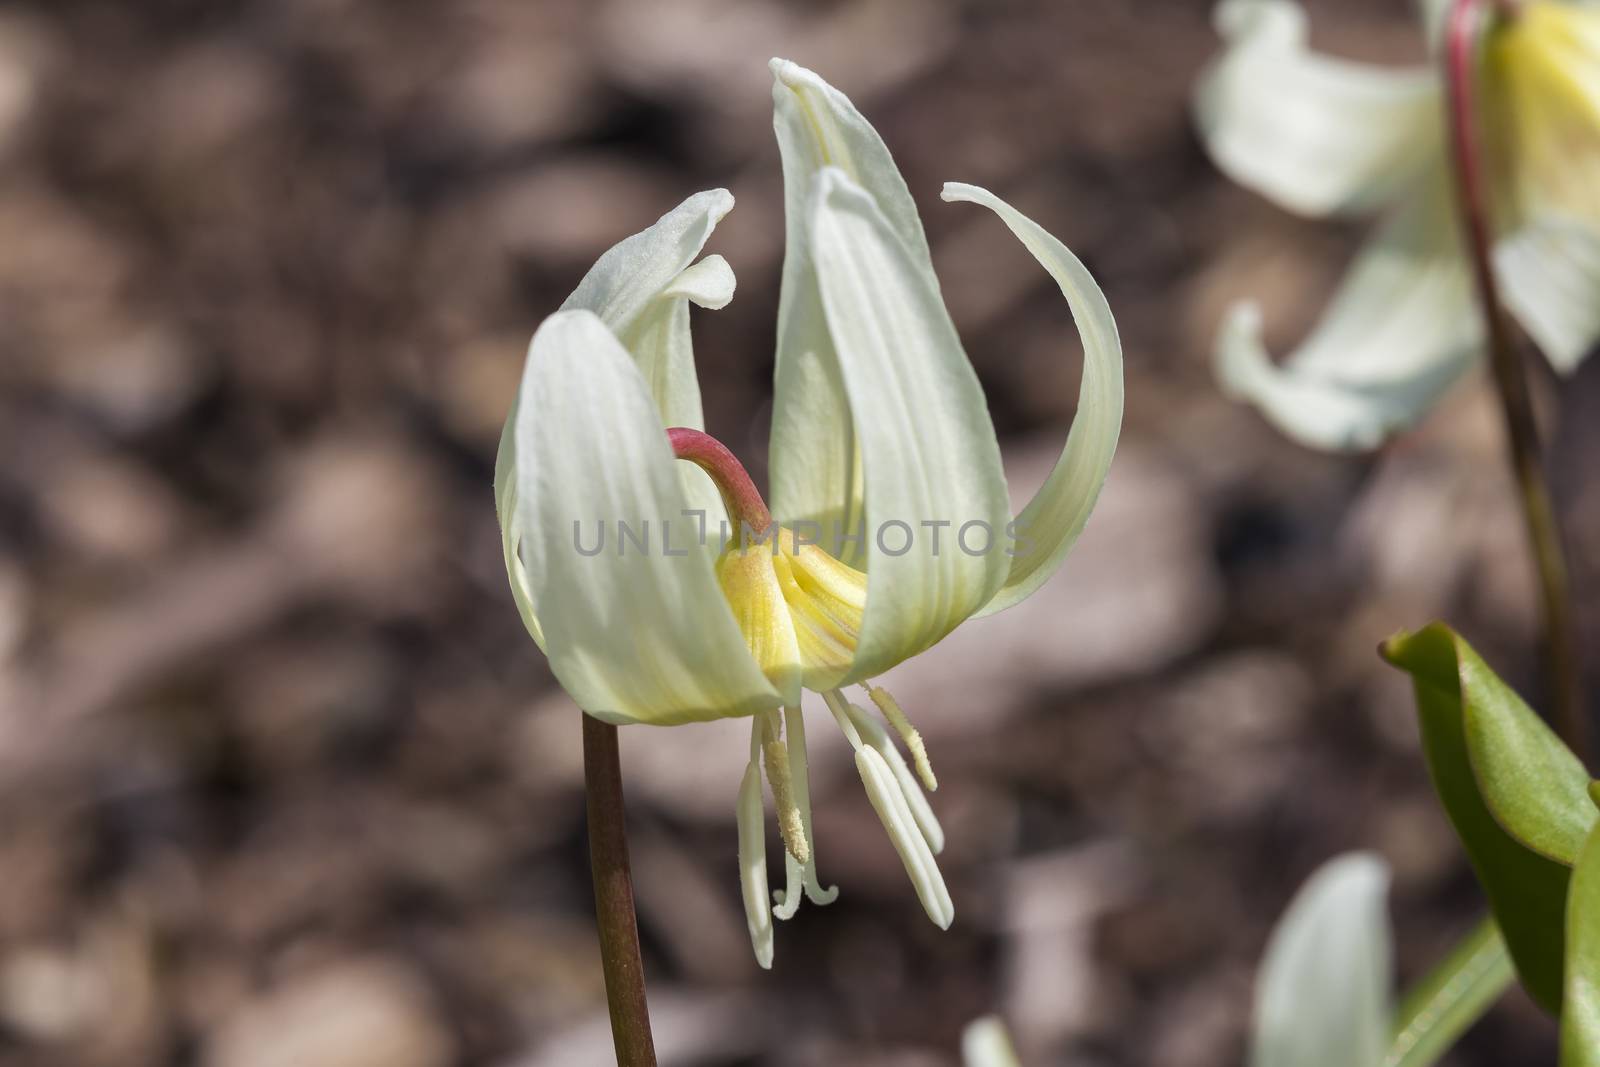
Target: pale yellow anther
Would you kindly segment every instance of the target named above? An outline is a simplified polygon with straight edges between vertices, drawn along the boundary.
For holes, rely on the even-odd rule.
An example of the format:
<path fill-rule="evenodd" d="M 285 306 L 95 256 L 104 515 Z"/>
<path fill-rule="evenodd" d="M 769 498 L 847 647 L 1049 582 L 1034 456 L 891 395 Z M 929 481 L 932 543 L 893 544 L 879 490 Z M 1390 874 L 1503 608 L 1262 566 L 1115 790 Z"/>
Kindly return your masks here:
<path fill-rule="evenodd" d="M 779 720 L 776 713 L 770 712 L 762 714 L 762 745 L 763 761 L 773 797 L 781 835 L 788 852 L 800 864 L 805 865 L 810 860 L 810 849 L 802 816 L 795 799 L 787 747 L 779 735 Z"/>
<path fill-rule="evenodd" d="M 864 685 L 869 697 L 906 746 L 918 775 L 925 789 L 932 792 L 937 790 L 937 780 L 931 766 L 922 737 L 908 719 L 894 698 L 882 686 Z"/>

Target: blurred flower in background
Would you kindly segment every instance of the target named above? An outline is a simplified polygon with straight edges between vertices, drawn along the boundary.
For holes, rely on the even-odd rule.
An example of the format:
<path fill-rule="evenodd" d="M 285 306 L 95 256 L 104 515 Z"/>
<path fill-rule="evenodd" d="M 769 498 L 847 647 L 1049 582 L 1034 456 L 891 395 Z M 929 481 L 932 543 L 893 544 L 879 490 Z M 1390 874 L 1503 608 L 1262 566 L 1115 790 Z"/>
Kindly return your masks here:
<path fill-rule="evenodd" d="M 1293 0 L 1224 0 L 1213 11 L 1225 48 L 1201 76 L 1195 98 L 1195 118 L 1210 155 L 1230 177 L 1292 211 L 1311 216 L 1382 213 L 1380 231 L 1363 247 L 1314 331 L 1277 366 L 1260 341 L 1260 312 L 1249 302 L 1233 308 L 1216 342 L 1217 372 L 1227 392 L 1254 404 L 1281 430 L 1307 446 L 1328 449 L 1368 449 L 1419 419 L 1482 356 L 1483 335 L 1455 217 L 1448 171 L 1442 77 L 1431 69 L 1393 69 L 1324 56 L 1309 50 L 1306 13 Z M 1600 336 L 1600 89 L 1600 9 L 1574 2 L 1534 0 L 1501 17 L 1486 33 L 1478 94 L 1488 156 L 1497 189 L 1495 267 L 1508 307 L 1557 369 L 1571 373 Z M 1436 0 L 1424 6 L 1424 29 L 1434 41 L 1449 4 Z"/>

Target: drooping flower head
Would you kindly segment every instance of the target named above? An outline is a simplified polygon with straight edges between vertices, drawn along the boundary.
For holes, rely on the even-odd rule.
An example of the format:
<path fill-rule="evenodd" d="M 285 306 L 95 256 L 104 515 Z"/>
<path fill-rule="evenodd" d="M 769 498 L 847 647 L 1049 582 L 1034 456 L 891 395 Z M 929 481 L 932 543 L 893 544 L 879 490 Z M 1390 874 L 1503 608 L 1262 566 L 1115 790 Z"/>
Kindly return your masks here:
<path fill-rule="evenodd" d="M 1431 68 L 1391 69 L 1323 56 L 1309 50 L 1306 14 L 1293 0 L 1222 0 L 1214 16 L 1226 48 L 1201 76 L 1194 109 L 1201 137 L 1217 165 L 1237 182 L 1304 216 L 1382 213 L 1382 227 L 1358 255 L 1322 318 L 1298 348 L 1275 366 L 1260 341 L 1261 315 L 1251 303 L 1235 307 L 1217 341 L 1217 371 L 1225 389 L 1257 406 L 1282 431 L 1312 448 L 1368 449 L 1416 421 L 1481 358 L 1485 340 L 1452 207 L 1442 77 Z M 1577 0 L 1529 0 L 1489 26 L 1478 60 L 1477 115 L 1495 196 L 1495 273 L 1509 309 L 1559 371 L 1572 371 L 1600 337 L 1600 7 Z M 1431 42 L 1439 39 L 1449 0 L 1423 0 L 1423 27 Z"/>
<path fill-rule="evenodd" d="M 497 458 L 496 495 L 508 575 L 519 610 L 562 685 L 585 712 L 610 722 L 664 725 L 739 716 L 752 717 L 751 755 L 737 803 L 744 902 L 758 960 L 771 964 L 773 915 L 791 917 L 803 897 L 822 904 L 835 896 L 818 881 L 808 795 L 802 689 L 818 692 L 852 745 L 861 778 L 931 918 L 947 927 L 954 910 L 934 859 L 944 836 L 922 791 L 935 785 L 921 741 L 892 697 L 870 679 L 935 644 L 965 619 L 1016 604 L 1049 578 L 1080 532 L 1103 482 L 1121 425 L 1121 351 L 1108 305 L 1087 271 L 1058 241 L 986 190 L 947 184 L 944 199 L 973 201 L 994 210 L 1059 284 L 1082 334 L 1086 359 L 1077 415 L 1060 459 L 1035 498 L 1013 518 L 985 398 L 942 301 L 916 207 L 883 142 L 844 96 L 803 67 L 774 60 L 775 125 L 784 166 L 787 244 L 780 299 L 768 505 L 732 452 L 705 434 L 689 336 L 689 303 L 716 309 L 733 297 L 734 279 L 726 261 L 700 252 L 733 199 L 722 189 L 699 194 L 606 253 L 534 337 Z M 762 775 L 769 783 L 786 848 L 786 888 L 769 901 L 763 826 Z M 845 690 L 860 685 L 877 712 L 851 702 Z"/>

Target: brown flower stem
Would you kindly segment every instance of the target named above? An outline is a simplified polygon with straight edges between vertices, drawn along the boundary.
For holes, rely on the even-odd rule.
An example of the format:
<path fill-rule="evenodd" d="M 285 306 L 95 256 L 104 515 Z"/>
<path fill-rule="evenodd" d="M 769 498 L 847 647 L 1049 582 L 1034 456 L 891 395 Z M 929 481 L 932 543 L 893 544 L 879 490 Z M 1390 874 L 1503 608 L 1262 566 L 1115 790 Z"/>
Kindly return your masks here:
<path fill-rule="evenodd" d="M 656 1061 L 647 1005 L 626 838 L 617 728 L 585 714 L 582 718 L 587 821 L 597 924 L 606 993 L 618 1067 L 655 1067 Z"/>
<path fill-rule="evenodd" d="M 1490 16 L 1515 17 L 1514 7 L 1501 0 L 1455 0 L 1450 12 L 1445 56 L 1449 126 L 1460 221 L 1484 323 L 1486 342 L 1506 428 L 1510 457 L 1540 585 L 1544 619 L 1546 665 L 1553 708 L 1552 721 L 1571 749 L 1587 764 L 1589 743 L 1575 625 L 1561 533 L 1542 464 L 1538 431 L 1525 374 L 1494 275 L 1488 197 L 1473 95 L 1479 29 Z"/>

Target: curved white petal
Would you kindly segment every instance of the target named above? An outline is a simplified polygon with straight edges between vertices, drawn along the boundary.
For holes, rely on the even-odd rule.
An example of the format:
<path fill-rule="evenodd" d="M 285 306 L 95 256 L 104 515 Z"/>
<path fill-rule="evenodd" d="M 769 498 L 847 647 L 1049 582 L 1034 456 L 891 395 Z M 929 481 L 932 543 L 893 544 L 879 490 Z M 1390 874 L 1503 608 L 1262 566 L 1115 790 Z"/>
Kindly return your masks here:
<path fill-rule="evenodd" d="M 592 311 L 613 333 L 624 336 L 638 315 L 693 265 L 718 222 L 733 208 L 734 199 L 726 189 L 713 189 L 690 196 L 648 228 L 623 240 L 602 255 L 559 309 Z M 731 297 L 731 283 L 726 289 Z"/>
<path fill-rule="evenodd" d="M 999 450 L 982 391 L 938 292 L 870 194 L 837 169 L 827 167 L 817 178 L 812 211 L 812 239 L 818 285 L 860 447 L 866 506 L 867 601 L 850 680 L 878 674 L 935 643 L 989 601 L 1006 577 L 1009 561 L 1001 551 L 969 552 L 959 549 L 957 535 L 971 523 L 984 524 L 998 545 L 1010 516 Z"/>
<path fill-rule="evenodd" d="M 1391 1019 L 1390 997 L 1392 944 L 1385 902 L 1389 881 L 1387 866 L 1372 854 L 1350 854 L 1329 862 L 1307 881 L 1272 935 L 1257 979 L 1255 1021 L 1250 1062 L 1253 1067 L 1375 1067 L 1383 1062 L 1388 1048 Z"/>
<path fill-rule="evenodd" d="M 560 309 L 591 311 L 620 338 L 640 368 L 664 425 L 703 429 L 703 415 L 692 353 L 688 302 L 715 309 L 728 304 L 736 284 L 730 267 L 720 255 L 695 262 L 714 228 L 733 206 L 732 195 L 718 188 L 692 195 L 646 230 L 624 239 L 601 256 Z M 517 517 L 517 474 L 512 439 L 518 411 L 515 397 L 498 445 L 495 470 L 496 506 L 501 528 L 503 553 L 514 600 L 530 634 L 543 650 L 544 639 L 521 554 L 523 535 Z M 723 513 L 719 495 L 706 473 L 686 462 L 677 471 L 692 510 L 703 512 L 712 530 Z"/>
<path fill-rule="evenodd" d="M 1314 54 L 1308 48 L 1304 9 L 1289 0 L 1224 0 L 1215 7 L 1214 22 L 1225 43 L 1224 52 L 1202 72 L 1195 96 L 1195 117 L 1200 135 L 1216 164 L 1236 182 L 1299 214 L 1314 215 L 1370 209 L 1390 200 L 1431 161 L 1442 154 L 1442 125 L 1439 79 L 1430 70 L 1392 70 Z"/>
<path fill-rule="evenodd" d="M 913 199 L 881 138 L 844 95 L 804 67 L 774 58 L 774 126 L 782 157 L 785 193 L 786 246 L 779 306 L 773 421 L 770 440 L 770 504 L 782 521 L 816 521 L 823 533 L 822 543 L 847 563 L 859 567 L 865 553 L 856 542 L 839 543 L 834 533 L 852 533 L 864 520 L 862 471 L 850 410 L 816 285 L 808 217 L 815 180 L 823 167 L 838 167 L 875 199 L 888 225 L 908 250 L 912 262 L 937 292 L 928 248 Z"/>
<path fill-rule="evenodd" d="M 734 206 L 733 196 L 723 188 L 694 193 L 650 227 L 621 241 L 601 256 L 559 310 L 590 310 L 617 336 L 639 366 L 665 426 L 705 428 L 691 342 L 689 302 L 713 309 L 724 307 L 732 298 L 736 279 L 721 255 L 695 262 L 717 224 Z M 723 514 L 714 484 L 700 468 L 685 462 L 678 472 L 693 509 L 705 510 L 713 528 Z"/>
<path fill-rule="evenodd" d="M 519 396 L 512 441 L 517 478 L 516 508 L 531 599 L 540 606 L 546 652 L 556 677 L 584 710 L 608 721 L 666 724 L 749 714 L 777 706 L 778 698 L 747 649 L 705 553 L 686 550 L 694 531 L 682 517 L 686 501 L 660 418 L 636 366 L 611 332 L 591 312 L 579 311 L 552 314 L 533 337 Z"/>
<path fill-rule="evenodd" d="M 1459 252 L 1447 195 L 1427 182 L 1395 219 L 1361 251 L 1314 331 L 1280 366 L 1273 365 L 1261 343 L 1259 313 L 1250 304 L 1236 308 L 1220 332 L 1216 348 L 1217 374 L 1226 392 L 1252 403 L 1283 432 L 1308 447 L 1332 450 L 1370 449 L 1380 445 L 1388 435 L 1414 422 L 1480 357 L 1481 330 L 1464 261 Z"/>
<path fill-rule="evenodd" d="M 1032 594 L 1057 570 L 1084 527 L 1105 480 L 1119 437 L 1123 412 L 1124 390 L 1121 344 L 1109 304 L 1090 273 L 1068 249 L 1044 229 L 983 188 L 958 183 L 946 183 L 942 196 L 947 201 L 968 201 L 994 210 L 1056 281 L 1068 303 L 1083 342 L 1085 361 L 1076 414 L 1063 450 L 1048 479 L 1014 521 L 1015 542 L 1005 583 L 980 613 L 987 614 L 1007 608 Z"/>
<path fill-rule="evenodd" d="M 1562 373 L 1572 373 L 1600 340 L 1600 232 L 1576 220 L 1547 216 L 1499 240 L 1494 251 L 1495 268 L 1507 304 L 1553 365 Z"/>
<path fill-rule="evenodd" d="M 514 601 L 527 630 L 541 651 L 545 648 L 543 632 L 534 604 L 529 579 L 521 557 L 521 525 L 517 515 L 516 467 L 514 441 L 514 427 L 517 416 L 518 401 L 515 396 L 498 444 L 494 473 L 496 512 L 501 531 L 503 557 Z"/>

